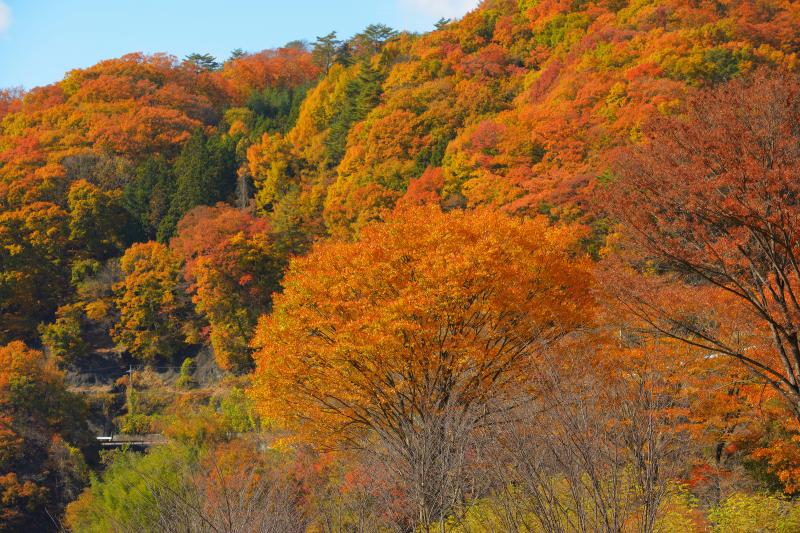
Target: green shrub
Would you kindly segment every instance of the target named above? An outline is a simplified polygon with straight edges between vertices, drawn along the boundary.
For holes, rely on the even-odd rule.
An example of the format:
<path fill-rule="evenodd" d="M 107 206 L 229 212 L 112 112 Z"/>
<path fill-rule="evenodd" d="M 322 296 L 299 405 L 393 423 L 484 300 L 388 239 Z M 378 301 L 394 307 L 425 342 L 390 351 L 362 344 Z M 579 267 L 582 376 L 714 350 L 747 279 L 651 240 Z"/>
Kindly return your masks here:
<path fill-rule="evenodd" d="M 717 507 L 711 510 L 708 515 L 714 526 L 713 533 L 748 533 L 756 531 L 766 533 L 790 533 L 800 531 L 800 505 L 777 495 L 760 494 L 748 495 L 741 493 L 735 493 L 727 498 Z"/>
<path fill-rule="evenodd" d="M 133 413 L 122 417 L 120 424 L 120 432 L 127 434 L 147 434 L 153 432 L 154 422 L 154 416 L 149 415 Z"/>
<path fill-rule="evenodd" d="M 196 369 L 196 362 L 191 358 L 187 357 L 183 362 L 180 369 L 180 374 L 176 383 L 177 386 L 181 388 L 194 388 L 197 384 L 193 376 Z"/>
<path fill-rule="evenodd" d="M 112 461 L 101 477 L 93 475 L 90 488 L 67 508 L 66 519 L 71 530 L 86 533 L 104 533 L 110 531 L 152 531 L 155 524 L 159 523 L 162 501 L 171 495 L 182 495 L 189 491 L 183 473 L 190 451 L 182 447 L 164 446 L 154 448 L 147 454 L 132 452 L 115 452 L 110 456 Z"/>
<path fill-rule="evenodd" d="M 242 433 L 255 430 L 258 426 L 258 420 L 253 407 L 251 398 L 247 397 L 244 391 L 238 387 L 234 387 L 220 402 L 220 410 L 226 425 L 231 432 Z"/>
<path fill-rule="evenodd" d="M 85 355 L 88 350 L 82 335 L 83 314 L 79 306 L 64 306 L 58 309 L 55 322 L 45 325 L 41 325 L 39 329 L 42 339 L 42 343 L 46 346 L 50 353 L 61 361 L 69 363 L 74 362 Z"/>

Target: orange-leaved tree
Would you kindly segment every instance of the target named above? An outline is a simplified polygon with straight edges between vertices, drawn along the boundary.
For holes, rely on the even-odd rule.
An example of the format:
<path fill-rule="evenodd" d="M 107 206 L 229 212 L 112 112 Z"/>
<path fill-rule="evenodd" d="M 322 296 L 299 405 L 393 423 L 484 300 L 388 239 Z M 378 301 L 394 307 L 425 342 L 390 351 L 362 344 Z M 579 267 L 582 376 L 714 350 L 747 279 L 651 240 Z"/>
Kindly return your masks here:
<path fill-rule="evenodd" d="M 210 326 L 210 336 L 216 359 L 222 368 L 239 372 L 252 369 L 252 351 L 249 345 L 258 317 L 269 310 L 272 293 L 278 289 L 283 263 L 270 236 L 268 221 L 221 203 L 213 207 L 201 206 L 190 211 L 178 225 L 178 234 L 171 242 L 170 247 L 186 260 L 185 277 L 190 285 L 197 311 L 206 317 Z"/>
<path fill-rule="evenodd" d="M 47 510 L 55 512 L 68 501 L 76 496 L 85 480 L 85 464 L 78 446 L 88 444 L 88 429 L 85 423 L 85 407 L 79 398 L 66 390 L 61 372 L 39 351 L 30 349 L 19 340 L 0 347 L 0 502 L 0 531 L 45 531 L 53 524 Z"/>
<path fill-rule="evenodd" d="M 518 220 L 490 210 L 442 213 L 436 206 L 403 210 L 387 222 L 366 227 L 357 242 L 329 242 L 316 245 L 308 256 L 292 261 L 284 282 L 284 292 L 275 298 L 273 314 L 261 318 L 255 338 L 257 367 L 253 394 L 263 414 L 291 426 L 311 437 L 360 445 L 365 437 L 377 438 L 396 460 L 388 463 L 407 485 L 424 525 L 443 518 L 448 511 L 466 440 L 473 429 L 512 408 L 543 348 L 591 320 L 590 273 L 586 259 L 572 253 L 577 234 L 573 229 L 548 227 L 543 220 Z"/>

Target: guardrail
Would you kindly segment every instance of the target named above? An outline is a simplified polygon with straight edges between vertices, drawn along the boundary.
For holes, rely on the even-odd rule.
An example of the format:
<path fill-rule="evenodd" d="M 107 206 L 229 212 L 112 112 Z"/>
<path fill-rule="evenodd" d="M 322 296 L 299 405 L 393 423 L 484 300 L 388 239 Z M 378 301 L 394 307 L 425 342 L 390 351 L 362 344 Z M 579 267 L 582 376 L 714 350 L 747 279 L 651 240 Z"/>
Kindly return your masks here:
<path fill-rule="evenodd" d="M 118 434 L 119 435 L 101 436 L 97 436 L 96 439 L 102 447 L 117 447 L 128 446 L 147 447 L 157 445 L 162 445 L 166 443 L 168 439 L 160 434 L 146 434 L 142 435 Z"/>

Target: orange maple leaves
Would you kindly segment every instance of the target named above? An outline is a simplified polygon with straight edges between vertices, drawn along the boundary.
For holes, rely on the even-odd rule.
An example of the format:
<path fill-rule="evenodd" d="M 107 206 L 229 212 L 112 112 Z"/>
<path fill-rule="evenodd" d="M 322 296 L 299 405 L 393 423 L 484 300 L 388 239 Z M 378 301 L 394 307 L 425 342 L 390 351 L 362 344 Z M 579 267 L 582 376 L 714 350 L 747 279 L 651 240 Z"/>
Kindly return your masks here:
<path fill-rule="evenodd" d="M 281 295 L 276 298 L 274 313 L 261 319 L 254 342 L 258 346 L 255 395 L 263 413 L 311 432 L 342 437 L 367 427 L 386 433 L 401 420 L 441 408 L 447 396 L 465 406 L 503 396 L 520 385 L 541 346 L 591 320 L 588 264 L 569 250 L 576 236 L 568 229 L 547 228 L 542 221 L 517 221 L 492 211 L 444 214 L 435 207 L 407 209 L 383 224 L 369 225 L 356 243 L 331 242 L 316 246 L 308 256 L 292 261 Z"/>

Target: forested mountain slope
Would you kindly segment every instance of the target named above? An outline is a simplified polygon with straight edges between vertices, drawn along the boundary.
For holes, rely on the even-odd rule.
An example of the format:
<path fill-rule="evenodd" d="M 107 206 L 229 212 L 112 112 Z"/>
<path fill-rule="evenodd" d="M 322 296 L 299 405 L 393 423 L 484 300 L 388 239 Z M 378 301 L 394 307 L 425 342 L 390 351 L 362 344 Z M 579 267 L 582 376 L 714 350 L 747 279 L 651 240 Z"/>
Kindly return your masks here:
<path fill-rule="evenodd" d="M 446 205 L 496 205 L 515 213 L 553 212 L 554 216 L 572 218 L 594 185 L 609 171 L 608 154 L 615 146 L 639 140 L 641 125 L 654 115 L 678 113 L 687 89 L 721 82 L 763 64 L 796 68 L 798 47 L 798 8 L 791 3 L 715 2 L 489 2 L 463 19 L 420 37 L 403 36 L 387 45 L 378 56 L 347 67 L 335 65 L 305 101 L 296 127 L 286 136 L 266 137 L 248 151 L 250 170 L 262 189 L 256 200 L 261 208 L 281 211 L 281 193 L 295 203 L 293 190 L 301 191 L 301 212 L 322 210 L 327 232 L 339 236 L 352 233 L 367 221 L 388 211 L 417 179 L 411 191 L 434 191 Z M 270 170 L 281 173 L 280 181 Z"/>
<path fill-rule="evenodd" d="M 800 508 L 789 500 L 800 488 L 800 340 L 800 245 L 798 204 L 800 3 L 787 0 L 486 0 L 460 20 L 442 20 L 427 34 L 410 34 L 375 23 L 346 41 L 332 34 L 252 54 L 237 49 L 224 61 L 200 53 L 183 58 L 135 53 L 69 72 L 60 82 L 26 91 L 0 90 L 0 530 L 48 529 L 63 518 L 74 531 L 223 529 L 308 531 L 440 530 L 735 531 L 742 519 L 800 529 Z M 146 453 L 101 454 L 92 437 L 109 429 L 115 432 L 164 435 L 170 446 Z M 228 491 L 236 492 L 234 509 L 219 513 Z"/>

